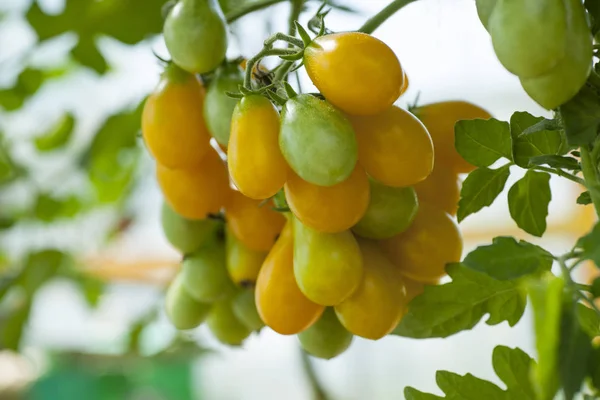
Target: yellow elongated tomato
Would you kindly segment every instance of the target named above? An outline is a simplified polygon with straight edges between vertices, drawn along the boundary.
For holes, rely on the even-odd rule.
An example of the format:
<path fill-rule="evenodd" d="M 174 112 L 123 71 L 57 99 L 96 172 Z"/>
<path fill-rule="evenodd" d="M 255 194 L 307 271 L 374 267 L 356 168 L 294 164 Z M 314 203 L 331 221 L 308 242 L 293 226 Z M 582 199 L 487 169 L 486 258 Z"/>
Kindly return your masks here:
<path fill-rule="evenodd" d="M 142 117 L 142 132 L 145 143 L 149 151 L 157 162 L 168 168 L 188 168 L 198 166 L 204 155 L 210 151 L 210 135 L 205 123 L 202 111 L 204 103 L 205 91 L 203 85 L 195 76 L 180 69 L 172 63 L 165 70 L 158 86 L 148 98 L 144 106 Z"/>
<path fill-rule="evenodd" d="M 318 231 L 332 233 L 344 231 L 356 224 L 364 214 L 369 204 L 369 182 L 367 176 L 361 167 L 357 166 L 348 179 L 338 184 L 327 187 L 315 185 L 305 181 L 290 170 L 289 178 L 285 185 L 286 199 L 291 210 L 302 223 Z"/>
<path fill-rule="evenodd" d="M 228 147 L 228 164 L 231 177 L 237 188 L 245 195 L 253 199 L 266 199 L 276 194 L 283 186 L 286 180 L 288 167 L 279 147 L 279 132 L 280 124 L 279 115 L 273 104 L 266 97 L 259 95 L 252 95 L 242 98 L 235 108 L 232 119 L 231 132 Z"/>
<path fill-rule="evenodd" d="M 432 140 L 426 128 L 413 114 L 398 107 L 394 106 L 375 116 L 361 117 L 351 116 L 350 119 L 357 135 L 359 162 L 370 176 L 387 186 L 398 187 L 411 186 L 425 179 L 431 173 L 434 163 L 434 153 Z"/>
<path fill-rule="evenodd" d="M 300 290 L 295 280 L 293 268 L 293 235 L 291 223 L 289 221 L 284 228 L 279 238 L 268 255 L 260 270 L 255 291 L 255 297 L 258 313 L 265 324 L 280 334 L 289 335 L 301 332 L 308 328 L 316 322 L 324 311 L 324 307 L 309 300 Z"/>
<path fill-rule="evenodd" d="M 461 120 L 484 119 L 488 119 L 492 117 L 487 111 L 480 107 L 465 101 L 445 101 L 422 106 L 412 110 L 415 114 L 426 126 L 433 141 L 435 150 L 436 158 L 435 162 L 446 166 L 458 173 L 467 173 L 477 168 L 466 161 L 465 161 L 455 149 L 455 140 L 454 127 L 457 121 Z"/>
<path fill-rule="evenodd" d="M 403 71 L 398 59 L 390 47 L 381 41 L 367 34 L 356 32 L 341 32 L 318 37 L 304 50 L 304 61 L 307 72 L 311 80 L 328 101 L 343 111 L 353 115 L 374 115 L 382 112 L 391 106 L 400 96 L 404 78 Z"/>
<path fill-rule="evenodd" d="M 364 262 L 364 275 L 360 285 L 353 295 L 343 302 L 335 307 L 336 314 L 344 327 L 353 334 L 373 340 L 379 339 L 391 332 L 398 324 L 405 312 L 407 302 L 404 285 L 395 267 L 385 256 L 375 242 L 360 240 L 360 248 Z"/>
<path fill-rule="evenodd" d="M 157 180 L 166 201 L 179 215 L 189 219 L 205 219 L 209 213 L 218 213 L 228 200 L 231 191 L 226 167 L 215 151 L 212 150 L 203 157 L 201 164 L 193 169 L 170 169 L 162 165 L 157 165 L 156 174 Z"/>
<path fill-rule="evenodd" d="M 232 233 L 230 229 L 226 229 L 226 264 L 229 275 L 234 283 L 243 287 L 249 287 L 254 286 L 263 262 L 266 257 L 266 252 L 251 250 L 238 240 L 236 236 Z"/>
<path fill-rule="evenodd" d="M 272 204 L 270 201 L 264 204 L 257 200 L 251 199 L 238 192 L 233 192 L 229 204 L 226 208 L 227 222 L 228 229 L 247 247 L 252 250 L 265 252 L 269 251 L 274 244 L 285 223 L 285 217 L 280 213 L 272 209 Z"/>
<path fill-rule="evenodd" d="M 394 237 L 381 241 L 380 243 L 385 253 L 393 264 L 397 267 L 401 274 L 416 281 L 425 283 L 434 282 L 445 275 L 445 264 L 460 261 L 463 246 L 461 233 L 454 219 L 444 211 L 425 203 L 420 206 L 417 216 L 408 230 Z"/>
<path fill-rule="evenodd" d="M 456 215 L 458 207 L 458 202 L 460 197 L 461 181 L 456 172 L 442 165 L 436 165 L 432 173 L 423 181 L 414 186 L 420 203 L 427 203 L 432 205 L 445 211 L 452 216 Z"/>

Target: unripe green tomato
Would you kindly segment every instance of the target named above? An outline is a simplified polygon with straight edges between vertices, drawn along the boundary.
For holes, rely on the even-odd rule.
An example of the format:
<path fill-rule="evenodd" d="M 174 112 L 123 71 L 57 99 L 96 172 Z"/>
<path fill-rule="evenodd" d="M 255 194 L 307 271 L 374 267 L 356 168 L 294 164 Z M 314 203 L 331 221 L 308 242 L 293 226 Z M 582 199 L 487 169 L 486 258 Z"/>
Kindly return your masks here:
<path fill-rule="evenodd" d="M 567 54 L 569 43 L 568 38 L 567 11 L 564 0 L 499 0 L 489 17 L 488 26 L 495 52 L 498 58 L 507 70 L 522 78 L 536 77 L 545 74 L 563 60 Z"/>
<path fill-rule="evenodd" d="M 289 99 L 285 104 L 281 114 L 280 147 L 283 155 L 294 172 L 307 182 L 322 186 L 332 186 L 347 179 L 354 170 L 357 160 L 357 144 L 354 130 L 348 119 L 339 111 L 329 103 L 307 94 L 301 94 Z"/>
<path fill-rule="evenodd" d="M 238 101 L 234 98 L 227 96 L 226 92 L 238 92 L 238 87 L 243 81 L 243 75 L 241 70 L 238 65 L 230 65 L 218 71 L 216 76 L 209 86 L 206 95 L 204 105 L 204 118 L 210 133 L 217 141 L 220 144 L 227 147 L 229 139 L 232 115 Z"/>
<path fill-rule="evenodd" d="M 206 321 L 210 330 L 217 339 L 224 344 L 235 346 L 241 345 L 244 340 L 251 334 L 251 330 L 242 323 L 235 315 L 232 308 L 232 298 L 228 298 L 215 303 Z"/>
<path fill-rule="evenodd" d="M 493 11 L 495 6 L 498 2 L 498 0 L 476 0 L 476 4 L 478 16 L 481 22 L 487 30 L 488 29 L 489 19 Z"/>
<path fill-rule="evenodd" d="M 192 297 L 198 301 L 207 303 L 214 302 L 234 293 L 235 287 L 228 274 L 225 263 L 225 246 L 221 241 L 213 240 L 194 253 L 185 258 L 182 264 L 182 273 L 185 287 Z"/>
<path fill-rule="evenodd" d="M 344 328 L 339 321 L 333 308 L 327 308 L 316 323 L 306 330 L 298 334 L 298 338 L 303 349 L 308 353 L 318 358 L 329 359 L 333 358 L 341 354 L 348 349 L 353 339 L 353 335 Z"/>
<path fill-rule="evenodd" d="M 185 289 L 183 282 L 183 278 L 182 274 L 178 274 L 168 287 L 165 299 L 165 310 L 168 317 L 172 324 L 178 329 L 183 330 L 196 328 L 206 319 L 211 309 L 211 304 L 201 303 L 192 298 Z"/>
<path fill-rule="evenodd" d="M 246 327 L 253 331 L 257 331 L 264 327 L 265 325 L 258 313 L 256 306 L 254 288 L 248 288 L 240 291 L 233 299 L 232 304 L 232 308 L 235 315 Z"/>
<path fill-rule="evenodd" d="M 214 238 L 218 230 L 223 224 L 215 219 L 194 220 L 190 220 L 181 216 L 174 211 L 165 203 L 163 203 L 161 214 L 161 220 L 163 232 L 169 243 L 184 254 L 188 254 L 197 250 L 209 240 Z"/>
<path fill-rule="evenodd" d="M 370 181 L 370 201 L 366 212 L 359 222 L 352 228 L 353 232 L 362 237 L 374 239 L 384 239 L 392 237 L 407 230 L 416 216 L 418 209 L 418 200 L 415 190 L 411 187 L 398 188 L 386 186 L 372 179 Z"/>
<path fill-rule="evenodd" d="M 165 21 L 163 31 L 166 46 L 175 64 L 191 73 L 207 73 L 217 68 L 225 58 L 228 43 L 227 36 L 227 27 L 225 18 L 217 0 L 179 0 L 170 11 Z"/>

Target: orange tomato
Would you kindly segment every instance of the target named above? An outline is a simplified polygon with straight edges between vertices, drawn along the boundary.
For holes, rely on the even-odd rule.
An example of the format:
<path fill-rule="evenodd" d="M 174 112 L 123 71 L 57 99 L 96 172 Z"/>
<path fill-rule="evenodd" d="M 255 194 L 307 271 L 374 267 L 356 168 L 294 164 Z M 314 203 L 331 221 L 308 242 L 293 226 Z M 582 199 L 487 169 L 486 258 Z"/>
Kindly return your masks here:
<path fill-rule="evenodd" d="M 461 182 L 457 173 L 442 165 L 436 165 L 432 173 L 423 181 L 415 185 L 414 188 L 416 191 L 419 203 L 428 203 L 441 209 L 453 216 L 457 214 L 458 202 L 460 198 Z"/>

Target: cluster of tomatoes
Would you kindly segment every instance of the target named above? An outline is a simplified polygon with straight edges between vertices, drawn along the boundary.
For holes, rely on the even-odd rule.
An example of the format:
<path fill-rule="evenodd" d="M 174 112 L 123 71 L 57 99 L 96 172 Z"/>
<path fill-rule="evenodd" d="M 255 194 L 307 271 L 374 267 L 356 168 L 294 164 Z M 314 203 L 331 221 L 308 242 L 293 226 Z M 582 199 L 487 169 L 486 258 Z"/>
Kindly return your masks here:
<path fill-rule="evenodd" d="M 320 94 L 297 94 L 290 90 L 277 106 L 263 92 L 247 90 L 239 101 L 225 95 L 242 81 L 239 66 L 225 62 L 212 74 L 207 95 L 197 70 L 174 62 L 167 66 L 158 86 L 145 103 L 142 126 L 145 143 L 157 163 L 156 177 L 165 199 L 162 220 L 166 238 L 185 255 L 180 269 L 166 295 L 166 312 L 177 329 L 192 329 L 204 321 L 222 343 L 236 345 L 265 325 L 283 335 L 298 334 L 303 349 L 316 356 L 330 359 L 348 348 L 354 335 L 376 340 L 390 333 L 400 322 L 410 300 L 428 284 L 436 284 L 445 273 L 445 264 L 461 260 L 462 239 L 454 218 L 460 190 L 459 174 L 473 169 L 454 149 L 454 123 L 460 119 L 489 118 L 487 111 L 466 102 L 435 103 L 408 111 L 393 105 L 409 84 L 394 51 L 373 36 L 355 32 L 320 35 L 303 49 L 304 66 Z M 353 54 L 354 63 L 348 63 L 348 54 Z M 211 135 L 219 145 L 211 146 Z"/>

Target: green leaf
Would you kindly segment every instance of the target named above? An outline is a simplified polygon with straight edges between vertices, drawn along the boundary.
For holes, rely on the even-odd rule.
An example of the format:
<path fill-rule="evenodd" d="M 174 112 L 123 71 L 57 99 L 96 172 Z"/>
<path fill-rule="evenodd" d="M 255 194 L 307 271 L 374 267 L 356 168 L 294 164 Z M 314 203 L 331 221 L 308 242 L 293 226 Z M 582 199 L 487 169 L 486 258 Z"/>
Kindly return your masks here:
<path fill-rule="evenodd" d="M 15 351 L 19 350 L 24 329 L 27 322 L 28 321 L 31 308 L 31 303 L 30 299 L 25 299 L 19 302 L 17 306 L 13 308 L 9 314 L 0 317 L 0 349 L 7 349 Z"/>
<path fill-rule="evenodd" d="M 530 368 L 536 363 L 528 355 L 518 348 L 513 349 L 503 346 L 497 346 L 494 350 L 492 360 L 494 369 L 498 376 L 507 386 L 507 390 L 503 390 L 495 384 L 468 374 L 463 376 L 446 371 L 437 371 L 436 376 L 436 382 L 440 389 L 445 393 L 446 397 L 441 397 L 419 391 L 410 387 L 405 388 L 404 393 L 407 400 L 435 400 L 439 399 L 458 400 L 535 400 L 528 373 Z"/>
<path fill-rule="evenodd" d="M 584 205 L 588 205 L 592 203 L 592 201 L 591 196 L 589 191 L 584 191 L 586 192 L 582 192 L 578 197 L 576 201 L 577 204 Z"/>
<path fill-rule="evenodd" d="M 585 7 L 588 11 L 592 21 L 592 25 L 591 29 L 592 35 L 596 35 L 600 30 L 600 2 L 593 0 L 585 0 L 584 3 Z"/>
<path fill-rule="evenodd" d="M 574 158 L 556 155 L 543 155 L 541 156 L 530 157 L 529 161 L 530 165 L 547 165 L 554 168 L 564 169 L 568 170 L 577 171 L 582 170 L 578 160 Z"/>
<path fill-rule="evenodd" d="M 561 313 L 561 306 L 564 283 L 562 279 L 550 274 L 544 279 L 530 281 L 528 291 L 533 310 L 536 345 L 538 356 L 538 363 L 533 369 L 532 377 L 538 400 L 552 400 L 558 390 L 558 358 L 559 332 Z"/>
<path fill-rule="evenodd" d="M 35 146 L 39 151 L 44 152 L 59 149 L 68 143 L 72 135 L 75 123 L 75 116 L 71 113 L 65 113 L 61 118 L 49 131 L 35 139 Z"/>
<path fill-rule="evenodd" d="M 424 293 L 416 297 L 410 304 L 409 310 L 393 333 L 401 336 L 417 338 L 447 337 L 464 330 L 472 329 L 485 315 L 489 314 L 486 324 L 495 325 L 507 320 L 510 326 L 514 326 L 520 319 L 523 314 L 526 303 L 525 291 L 520 287 L 519 281 L 500 281 L 458 263 L 447 265 L 447 272 L 453 281 L 439 286 L 426 286 Z"/>
<path fill-rule="evenodd" d="M 596 393 L 600 393 L 600 348 L 595 348 L 590 356 L 588 368 L 588 374 L 590 378 L 590 384 L 596 389 Z M 598 397 L 594 397 L 591 399 L 598 399 Z"/>
<path fill-rule="evenodd" d="M 513 280 L 530 275 L 538 275 L 551 269 L 553 261 L 552 255 L 540 247 L 522 240 L 518 242 L 513 237 L 495 237 L 491 245 L 478 247 L 466 256 L 463 263 L 466 267 L 485 274 L 495 279 L 504 281 L 509 280 Z"/>
<path fill-rule="evenodd" d="M 479 119 L 458 121 L 455 126 L 455 146 L 460 155 L 468 162 L 479 167 L 488 167 L 502 157 L 512 160 L 512 142 L 509 124 L 492 118 L 488 120 Z"/>
<path fill-rule="evenodd" d="M 71 218 L 77 215 L 83 208 L 81 201 L 75 196 L 69 196 L 62 199 L 56 198 L 48 194 L 39 194 L 34 205 L 33 213 L 36 218 L 44 222 L 51 222 L 63 218 Z"/>
<path fill-rule="evenodd" d="M 562 119 L 567 139 L 569 145 L 574 146 L 588 145 L 594 141 L 597 135 L 598 128 L 600 125 L 600 98 L 596 92 L 586 84 L 574 98 L 562 105 L 559 109 Z"/>
<path fill-rule="evenodd" d="M 584 252 L 581 256 L 582 259 L 589 259 L 593 261 L 596 265 L 596 266 L 600 267 L 600 223 L 597 223 L 589 234 L 580 238 L 577 243 L 576 247 L 582 250 Z"/>
<path fill-rule="evenodd" d="M 477 212 L 483 208 L 491 205 L 499 194 L 503 191 L 506 182 L 510 174 L 510 168 L 508 164 L 498 169 L 478 168 L 469 174 L 463 183 L 461 191 L 461 197 L 458 206 L 457 217 L 459 223 L 470 215 Z"/>
<path fill-rule="evenodd" d="M 581 303 L 577 303 L 576 314 L 580 326 L 583 331 L 591 338 L 593 338 L 600 335 L 600 317 L 593 308 L 588 307 Z"/>
<path fill-rule="evenodd" d="M 526 112 L 516 112 L 511 116 L 510 126 L 513 143 L 513 154 L 515 163 L 523 168 L 528 168 L 532 157 L 548 155 L 558 155 L 566 153 L 567 149 L 563 132 L 558 130 L 542 130 L 526 133 L 528 130 L 545 121 L 543 117 L 536 117 Z"/>
<path fill-rule="evenodd" d="M 600 298 L 600 276 L 595 278 L 591 286 L 591 294 L 592 294 L 594 298 Z"/>
<path fill-rule="evenodd" d="M 48 249 L 28 254 L 24 268 L 19 280 L 20 285 L 24 288 L 29 295 L 33 295 L 41 286 L 56 275 L 60 268 L 64 268 L 71 260 L 69 256 L 65 253 L 54 249 Z"/>
<path fill-rule="evenodd" d="M 84 66 L 91 68 L 99 74 L 104 74 L 108 69 L 108 65 L 104 57 L 96 46 L 94 38 L 90 37 L 80 37 L 79 41 L 76 46 L 72 49 L 71 54 L 73 55 L 74 59 Z"/>
<path fill-rule="evenodd" d="M 88 305 L 93 308 L 97 307 L 104 291 L 105 286 L 103 282 L 99 280 L 93 278 L 85 277 L 81 277 L 75 281 L 78 285 Z"/>
<path fill-rule="evenodd" d="M 0 90 L 0 107 L 4 108 L 7 111 L 13 111 L 21 107 L 30 97 L 36 93 L 43 83 L 46 77 L 44 71 L 32 68 L 25 68 L 19 75 L 14 86 L 10 88 Z"/>
<path fill-rule="evenodd" d="M 559 121 L 555 119 L 550 119 L 542 118 L 535 123 L 527 128 L 522 130 L 521 135 L 527 135 L 538 132 L 543 131 L 552 131 L 561 130 L 562 127 Z M 520 114 L 524 114 L 531 115 L 525 112 L 517 112 Z M 537 118 L 532 116 L 530 117 Z"/>
<path fill-rule="evenodd" d="M 523 178 L 516 182 L 510 189 L 508 193 L 508 197 L 509 209 L 511 216 L 520 228 L 532 235 L 541 237 L 547 228 L 546 220 L 549 204 L 551 200 L 550 177 L 549 173 L 528 170 Z"/>

